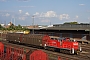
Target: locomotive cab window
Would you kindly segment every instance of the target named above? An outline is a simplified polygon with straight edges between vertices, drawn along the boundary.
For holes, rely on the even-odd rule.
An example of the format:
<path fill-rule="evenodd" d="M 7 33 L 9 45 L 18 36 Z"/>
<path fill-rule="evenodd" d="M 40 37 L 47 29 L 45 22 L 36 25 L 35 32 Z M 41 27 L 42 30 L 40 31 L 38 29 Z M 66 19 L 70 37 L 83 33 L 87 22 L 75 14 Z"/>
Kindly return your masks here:
<path fill-rule="evenodd" d="M 56 37 L 55 40 L 58 40 Z"/>
<path fill-rule="evenodd" d="M 76 42 L 76 40 L 74 38 L 73 40 L 69 40 L 72 42 Z"/>
<path fill-rule="evenodd" d="M 50 38 L 53 40 L 59 40 L 56 38 Z"/>

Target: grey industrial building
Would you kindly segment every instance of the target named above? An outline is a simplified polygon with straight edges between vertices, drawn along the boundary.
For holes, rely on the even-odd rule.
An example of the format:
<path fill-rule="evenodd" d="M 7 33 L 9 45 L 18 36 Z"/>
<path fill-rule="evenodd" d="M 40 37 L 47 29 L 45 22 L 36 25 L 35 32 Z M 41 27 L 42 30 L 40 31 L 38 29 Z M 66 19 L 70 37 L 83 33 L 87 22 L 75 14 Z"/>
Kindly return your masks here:
<path fill-rule="evenodd" d="M 81 38 L 86 37 L 86 40 L 90 40 L 90 24 L 55 24 L 51 27 L 39 28 L 30 29 L 32 34 L 34 30 L 35 35 L 36 34 L 38 33 L 41 34 L 45 34 L 54 35 L 62 37 L 66 37 L 77 38 Z"/>

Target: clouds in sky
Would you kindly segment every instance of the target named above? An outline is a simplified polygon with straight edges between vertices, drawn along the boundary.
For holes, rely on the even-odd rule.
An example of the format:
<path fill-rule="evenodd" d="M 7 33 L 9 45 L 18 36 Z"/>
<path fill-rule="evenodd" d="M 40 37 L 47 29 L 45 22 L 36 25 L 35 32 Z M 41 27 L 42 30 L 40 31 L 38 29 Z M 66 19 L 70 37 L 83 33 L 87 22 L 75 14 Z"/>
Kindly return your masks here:
<path fill-rule="evenodd" d="M 45 22 L 49 21 L 49 18 L 56 18 L 60 20 L 69 20 L 70 18 L 69 14 L 56 14 L 56 12 L 54 11 L 50 11 L 39 13 L 41 12 L 36 12 L 35 14 L 30 14 L 30 12 L 23 12 L 23 10 L 18 10 L 19 14 L 17 12 L 16 15 L 5 12 L 1 15 L 4 16 L 6 16 L 7 17 L 11 15 L 11 16 L 15 15 L 13 16 L 16 17 L 21 20 L 26 20 L 24 19 L 29 18 L 33 16 L 34 15 L 36 17 L 34 18 L 39 18 L 40 20 L 40 17 L 42 21 L 43 20 L 42 23 L 45 19 L 47 21 Z M 78 15 L 74 16 L 77 18 L 78 18 Z M 44 19 L 42 19 L 43 17 Z M 5 13 L 6 13 L 6 14 L 5 15 Z"/>
<path fill-rule="evenodd" d="M 22 10 L 19 10 L 19 13 L 22 13 Z"/>
<path fill-rule="evenodd" d="M 17 18 L 20 20 L 25 20 L 27 18 L 23 16 L 21 16 Z"/>
<path fill-rule="evenodd" d="M 28 16 L 31 15 L 27 12 L 24 14 Z"/>
<path fill-rule="evenodd" d="M 69 19 L 70 18 L 68 14 L 61 14 L 59 17 L 60 20 L 67 19 Z"/>
<path fill-rule="evenodd" d="M 6 14 L 2 14 L 2 16 L 9 17 L 11 15 L 8 13 L 4 13 Z"/>
<path fill-rule="evenodd" d="M 42 20 L 40 21 L 42 22 L 50 22 L 50 20 L 46 19 Z"/>
<path fill-rule="evenodd" d="M 16 15 L 17 19 L 21 20 L 25 20 L 31 15 L 27 12 L 23 14 L 22 11 L 23 10 L 19 10 L 20 15 L 19 13 L 17 17 Z"/>
<path fill-rule="evenodd" d="M 70 18 L 69 14 L 61 14 L 59 15 L 55 13 L 57 12 L 52 11 L 48 11 L 45 13 L 41 13 L 37 12 L 33 15 L 39 16 L 37 17 L 49 18 L 57 18 L 61 20 L 68 20 Z M 76 16 L 77 18 L 79 17 L 77 16 Z"/>
<path fill-rule="evenodd" d="M 24 13 L 24 12 L 21 11 L 23 10 L 19 10 L 20 15 L 19 13 L 17 17 L 16 15 L 17 19 L 21 20 L 25 20 L 30 16 L 29 12 Z"/>
<path fill-rule="evenodd" d="M 27 12 L 24 11 L 20 9 L 20 10 L 17 11 L 19 12 L 13 12 L 15 13 L 6 11 L 4 12 L 5 11 L 1 12 L 0 10 L 0 16 L 7 17 L 9 17 L 9 21 L 11 18 L 14 18 L 18 21 L 30 21 L 31 20 L 32 22 L 32 16 L 35 16 L 35 21 L 39 22 L 38 21 L 40 22 L 38 23 L 50 23 L 52 21 L 78 21 L 79 15 L 77 14 L 78 15 L 73 15 L 73 17 L 71 17 L 71 15 L 66 13 L 62 14 L 58 14 L 54 11 L 38 12 L 37 12 L 33 14 L 32 13 L 27 11 Z M 89 18 L 86 19 L 90 20 L 90 16 Z"/>
<path fill-rule="evenodd" d="M 36 15 L 40 17 L 47 17 L 48 18 L 53 17 L 57 17 L 57 14 L 53 11 L 47 11 L 46 13 L 42 12 L 42 13 L 37 12 L 33 15 Z"/>
<path fill-rule="evenodd" d="M 79 4 L 80 6 L 84 6 L 86 4 Z"/>
<path fill-rule="evenodd" d="M 54 11 L 46 11 L 48 12 L 43 12 L 41 13 L 37 12 L 34 14 L 37 18 L 38 15 L 38 18 L 42 21 L 40 22 L 45 22 L 50 23 L 51 20 L 52 22 L 54 18 L 55 20 L 56 21 L 61 20 L 65 21 L 63 20 L 69 20 L 70 18 L 69 14 L 58 14 Z M 79 17 L 77 16 L 76 16 L 77 18 Z"/>
<path fill-rule="evenodd" d="M 42 13 L 41 17 L 57 17 L 56 13 L 53 11 L 47 11 L 46 13 Z"/>
<path fill-rule="evenodd" d="M 8 13 L 5 14 L 6 18 L 7 17 L 11 15 Z"/>
<path fill-rule="evenodd" d="M 76 18 L 80 17 L 76 15 Z"/>

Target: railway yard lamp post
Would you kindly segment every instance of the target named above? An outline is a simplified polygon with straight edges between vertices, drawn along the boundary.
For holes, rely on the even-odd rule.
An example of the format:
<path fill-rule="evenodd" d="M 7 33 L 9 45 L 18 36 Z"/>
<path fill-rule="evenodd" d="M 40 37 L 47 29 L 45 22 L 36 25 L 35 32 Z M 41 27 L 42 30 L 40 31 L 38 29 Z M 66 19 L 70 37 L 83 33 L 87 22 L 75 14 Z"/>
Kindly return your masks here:
<path fill-rule="evenodd" d="M 33 20 L 33 30 L 32 31 L 34 35 L 34 16 L 32 16 Z"/>

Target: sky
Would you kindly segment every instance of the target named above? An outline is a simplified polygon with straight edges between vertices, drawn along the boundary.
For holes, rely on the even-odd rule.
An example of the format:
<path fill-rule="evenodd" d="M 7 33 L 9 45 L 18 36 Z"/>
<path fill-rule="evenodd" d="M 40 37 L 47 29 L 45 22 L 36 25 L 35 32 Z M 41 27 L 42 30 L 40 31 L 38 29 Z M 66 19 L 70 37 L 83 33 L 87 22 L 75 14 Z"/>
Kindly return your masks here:
<path fill-rule="evenodd" d="M 52 24 L 50 25 L 57 24 L 62 24 L 66 22 L 71 22 L 86 23 L 90 23 L 90 0 L 0 0 L 0 23 L 8 24 L 10 22 L 14 23 L 16 25 L 34 25 L 32 24 L 37 25 L 48 25 Z"/>

